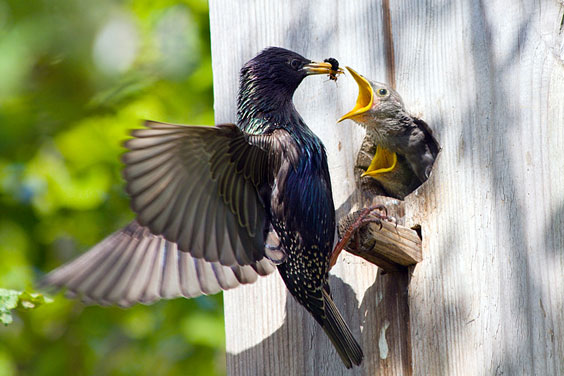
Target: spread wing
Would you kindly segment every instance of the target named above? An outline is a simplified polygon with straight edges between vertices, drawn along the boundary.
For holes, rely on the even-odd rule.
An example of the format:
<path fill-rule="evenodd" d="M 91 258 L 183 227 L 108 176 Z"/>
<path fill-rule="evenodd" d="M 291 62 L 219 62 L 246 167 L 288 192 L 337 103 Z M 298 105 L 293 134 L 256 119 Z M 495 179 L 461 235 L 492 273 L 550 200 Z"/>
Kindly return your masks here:
<path fill-rule="evenodd" d="M 151 234 L 149 230 L 135 222 L 109 236 L 86 253 L 74 260 L 49 273 L 40 283 L 44 286 L 66 287 L 69 294 L 81 296 L 86 303 L 115 304 L 125 307 L 138 303 L 150 304 L 160 299 L 168 299 L 182 296 L 190 298 L 205 294 L 212 294 L 256 281 L 259 276 L 267 275 L 275 270 L 273 264 L 265 258 L 250 265 L 242 266 L 224 266 L 217 262 L 210 262 L 192 257 L 189 253 L 179 251 L 177 245 L 160 236 Z"/>
<path fill-rule="evenodd" d="M 176 243 L 180 251 L 189 252 L 193 257 L 226 265 L 250 265 L 264 258 L 266 215 L 265 207 L 259 195 L 259 190 L 268 180 L 268 153 L 248 142 L 244 133 L 234 125 L 206 126 L 184 126 L 147 121 L 145 128 L 132 131 L 133 138 L 124 143 L 129 150 L 122 158 L 125 164 L 124 175 L 127 182 L 126 190 L 130 194 L 132 207 L 140 224 L 147 227 L 154 234 L 161 235 L 170 242 Z"/>

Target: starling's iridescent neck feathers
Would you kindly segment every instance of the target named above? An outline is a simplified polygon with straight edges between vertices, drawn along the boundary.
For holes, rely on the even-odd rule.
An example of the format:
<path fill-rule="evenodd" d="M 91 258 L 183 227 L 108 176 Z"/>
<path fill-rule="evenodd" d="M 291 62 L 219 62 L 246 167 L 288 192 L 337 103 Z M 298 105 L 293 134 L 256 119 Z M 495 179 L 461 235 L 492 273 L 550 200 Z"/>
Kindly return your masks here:
<path fill-rule="evenodd" d="M 312 62 L 296 53 L 280 48 L 272 47 L 266 49 L 254 58 L 247 62 L 241 70 L 240 79 L 240 87 L 238 97 L 238 126 L 247 133 L 260 134 L 269 133 L 275 129 L 283 128 L 290 131 L 297 127 L 307 127 L 295 109 L 292 99 L 295 91 L 307 74 L 303 67 Z"/>

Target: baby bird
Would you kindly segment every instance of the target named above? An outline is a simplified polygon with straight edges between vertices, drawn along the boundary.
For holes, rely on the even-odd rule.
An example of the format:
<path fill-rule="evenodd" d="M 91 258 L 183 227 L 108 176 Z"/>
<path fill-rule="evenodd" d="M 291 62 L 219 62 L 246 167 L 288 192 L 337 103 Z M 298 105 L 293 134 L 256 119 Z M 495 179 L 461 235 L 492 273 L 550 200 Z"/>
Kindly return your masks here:
<path fill-rule="evenodd" d="M 401 97 L 397 92 L 385 84 L 371 81 L 359 74 L 349 67 L 346 67 L 359 86 L 359 93 L 356 104 L 353 109 L 341 117 L 338 122 L 350 119 L 363 126 L 367 133 L 363 147 L 365 149 L 375 146 L 374 156 L 369 166 L 362 176 L 369 176 L 379 181 L 391 196 L 402 199 L 408 194 L 428 179 L 434 162 L 439 152 L 440 148 L 429 127 L 425 122 L 411 115 L 406 111 Z"/>

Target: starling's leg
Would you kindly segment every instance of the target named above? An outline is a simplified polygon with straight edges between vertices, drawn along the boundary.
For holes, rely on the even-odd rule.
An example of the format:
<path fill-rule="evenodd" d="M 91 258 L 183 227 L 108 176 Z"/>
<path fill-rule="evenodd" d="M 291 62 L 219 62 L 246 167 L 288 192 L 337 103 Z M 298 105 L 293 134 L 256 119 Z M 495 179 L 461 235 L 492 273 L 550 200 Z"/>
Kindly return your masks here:
<path fill-rule="evenodd" d="M 360 248 L 360 237 L 358 233 L 358 230 L 354 236 L 355 246 L 355 250 L 359 250 Z"/>
<path fill-rule="evenodd" d="M 349 226 L 338 243 L 337 244 L 334 249 L 330 259 L 330 269 L 335 263 L 340 253 L 348 243 L 355 232 L 363 226 L 369 223 L 376 223 L 380 224 L 380 229 L 382 226 L 382 220 L 386 220 L 391 221 L 392 219 L 387 216 L 387 210 L 385 206 L 381 205 L 375 205 L 361 210 L 358 217 L 353 224 Z M 375 213 L 378 210 L 384 212 L 384 214 Z M 358 247 L 358 241 L 357 243 L 357 249 Z M 372 215 L 372 217 L 368 216 Z"/>

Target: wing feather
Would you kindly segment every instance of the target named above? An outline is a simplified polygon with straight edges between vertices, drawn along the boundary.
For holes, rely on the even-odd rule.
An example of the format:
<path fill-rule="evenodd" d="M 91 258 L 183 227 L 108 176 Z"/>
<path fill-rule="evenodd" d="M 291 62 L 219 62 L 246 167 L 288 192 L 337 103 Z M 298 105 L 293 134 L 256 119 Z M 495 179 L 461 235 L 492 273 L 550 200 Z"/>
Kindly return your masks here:
<path fill-rule="evenodd" d="M 139 223 L 149 228 L 152 233 L 163 236 L 169 241 L 176 243 L 180 250 L 191 253 L 193 257 L 199 258 L 229 266 L 253 264 L 264 257 L 264 229 L 267 225 L 265 207 L 259 195 L 259 187 L 268 181 L 267 175 L 272 173 L 268 167 L 268 153 L 261 148 L 249 143 L 245 134 L 232 124 L 213 127 L 185 126 L 153 122 L 146 122 L 147 128 L 134 130 L 133 137 L 124 144 L 130 151 L 122 156 L 125 164 L 124 175 L 127 182 L 127 192 L 131 195 L 132 207 L 137 214 Z M 221 219 L 216 213 L 222 213 Z"/>
<path fill-rule="evenodd" d="M 151 234 L 149 230 L 133 221 L 125 228 L 109 236 L 83 255 L 48 274 L 40 283 L 44 286 L 66 288 L 69 295 L 82 297 L 86 303 L 107 304 L 115 304 L 125 307 L 138 303 L 150 304 L 160 299 L 169 299 L 182 296 L 189 298 L 233 288 L 243 284 L 252 283 L 260 276 L 272 273 L 275 269 L 271 262 L 265 258 L 246 266 L 225 266 L 217 262 L 208 262 L 202 259 L 198 259 L 186 252 L 179 251 L 177 245 L 161 236 Z"/>

